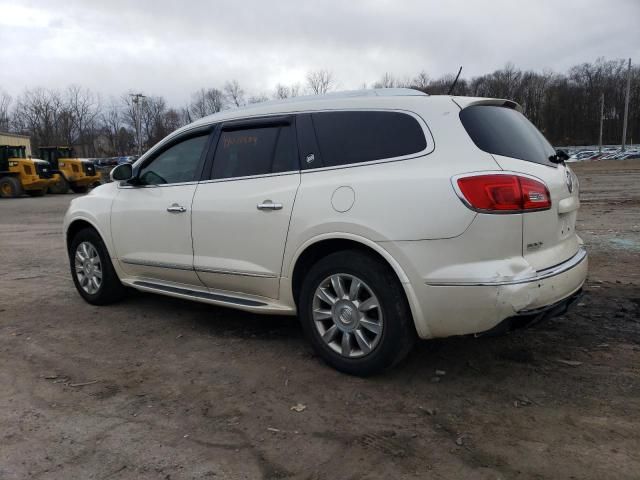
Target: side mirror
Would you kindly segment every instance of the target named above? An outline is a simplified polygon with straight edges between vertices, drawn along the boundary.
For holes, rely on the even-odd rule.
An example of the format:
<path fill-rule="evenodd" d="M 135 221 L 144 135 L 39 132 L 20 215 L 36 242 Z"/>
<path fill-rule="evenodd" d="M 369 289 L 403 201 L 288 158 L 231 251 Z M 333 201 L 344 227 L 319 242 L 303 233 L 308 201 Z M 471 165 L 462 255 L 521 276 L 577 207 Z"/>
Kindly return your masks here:
<path fill-rule="evenodd" d="M 556 152 L 557 157 L 564 161 L 564 160 L 568 160 L 570 157 L 567 152 L 561 149 L 557 149 Z"/>
<path fill-rule="evenodd" d="M 125 181 L 130 180 L 133 176 L 133 168 L 132 164 L 128 163 L 123 163 L 113 168 L 110 174 L 111 181 Z"/>

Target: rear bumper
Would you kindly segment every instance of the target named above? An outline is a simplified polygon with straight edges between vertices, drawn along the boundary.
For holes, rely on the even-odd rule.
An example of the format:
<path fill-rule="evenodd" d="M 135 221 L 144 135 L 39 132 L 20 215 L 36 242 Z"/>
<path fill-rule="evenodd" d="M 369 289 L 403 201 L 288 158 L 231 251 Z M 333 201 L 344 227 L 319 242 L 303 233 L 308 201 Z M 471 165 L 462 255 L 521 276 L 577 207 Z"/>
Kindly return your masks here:
<path fill-rule="evenodd" d="M 534 325 L 554 317 L 560 316 L 566 313 L 570 307 L 574 303 L 583 296 L 583 291 L 581 287 L 579 290 L 568 297 L 560 301 L 550 305 L 536 309 L 528 310 L 523 310 L 513 317 L 509 317 L 501 322 L 490 330 L 476 334 L 476 336 L 491 335 L 501 335 L 513 330 Z"/>
<path fill-rule="evenodd" d="M 552 310 L 554 306 L 561 305 L 580 291 L 586 279 L 588 268 L 588 257 L 585 249 L 581 248 L 574 256 L 560 264 L 524 277 L 453 282 L 423 283 L 419 285 L 414 284 L 415 299 L 422 314 L 416 320 L 416 325 L 419 335 L 424 338 L 443 337 L 455 335 L 477 334 L 489 331 L 510 317 L 535 315 Z"/>

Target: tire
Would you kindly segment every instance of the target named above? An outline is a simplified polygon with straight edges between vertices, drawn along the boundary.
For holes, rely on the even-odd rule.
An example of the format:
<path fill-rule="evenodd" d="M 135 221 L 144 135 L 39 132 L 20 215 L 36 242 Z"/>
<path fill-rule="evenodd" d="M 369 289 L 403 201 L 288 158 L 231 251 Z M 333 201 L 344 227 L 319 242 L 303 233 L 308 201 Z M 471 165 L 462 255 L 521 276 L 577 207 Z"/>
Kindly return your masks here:
<path fill-rule="evenodd" d="M 392 269 L 374 256 L 358 250 L 345 250 L 328 255 L 312 266 L 303 281 L 299 299 L 299 314 L 303 329 L 313 348 L 325 362 L 341 372 L 359 376 L 368 376 L 378 373 L 395 365 L 405 358 L 413 346 L 417 337 L 410 309 L 402 286 Z M 344 293 L 341 297 L 334 286 L 336 275 Z M 350 290 L 355 281 L 361 281 L 355 292 L 354 296 Z M 322 287 L 328 296 L 319 294 Z M 343 342 L 345 335 L 348 339 L 346 346 Z M 327 301 L 339 298 L 334 303 Z M 331 341 L 323 341 L 323 336 Z"/>
<path fill-rule="evenodd" d="M 73 192 L 76 193 L 87 193 L 89 189 L 89 187 L 87 186 L 83 186 L 71 185 L 70 187 Z"/>
<path fill-rule="evenodd" d="M 32 197 L 39 197 L 44 196 L 47 192 L 48 189 L 46 188 L 42 188 L 44 189 L 30 190 L 26 190 L 26 194 Z"/>
<path fill-rule="evenodd" d="M 0 178 L 0 197 L 5 198 L 13 198 L 18 197 L 23 194 L 22 186 L 18 178 L 11 176 L 7 176 Z"/>
<path fill-rule="evenodd" d="M 126 291 L 116 274 L 112 264 L 107 250 L 99 234 L 94 229 L 86 228 L 79 231 L 70 242 L 69 251 L 70 270 L 76 288 L 82 297 L 89 303 L 95 305 L 105 305 L 114 303 L 124 298 Z M 99 285 L 88 280 L 93 276 L 96 270 L 100 272 L 101 278 Z M 92 258 L 94 259 L 88 267 L 80 258 Z M 99 258 L 99 264 L 96 268 L 95 257 Z M 80 259 L 76 257 L 79 251 Z"/>
<path fill-rule="evenodd" d="M 60 174 L 60 178 L 57 183 L 54 184 L 49 187 L 49 193 L 56 194 L 67 194 L 70 188 L 69 182 L 61 175 Z"/>

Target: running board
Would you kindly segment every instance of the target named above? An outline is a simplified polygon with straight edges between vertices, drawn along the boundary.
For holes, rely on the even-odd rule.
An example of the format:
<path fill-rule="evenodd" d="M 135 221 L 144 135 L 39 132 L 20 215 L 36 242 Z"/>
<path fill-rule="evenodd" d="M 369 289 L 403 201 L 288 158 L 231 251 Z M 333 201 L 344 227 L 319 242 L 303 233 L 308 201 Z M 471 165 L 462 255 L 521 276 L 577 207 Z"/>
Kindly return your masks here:
<path fill-rule="evenodd" d="M 202 299 L 248 307 L 264 307 L 269 305 L 267 303 L 241 298 L 193 290 L 173 286 L 169 286 L 143 281 L 134 281 L 133 285 L 158 291 L 182 295 Z"/>

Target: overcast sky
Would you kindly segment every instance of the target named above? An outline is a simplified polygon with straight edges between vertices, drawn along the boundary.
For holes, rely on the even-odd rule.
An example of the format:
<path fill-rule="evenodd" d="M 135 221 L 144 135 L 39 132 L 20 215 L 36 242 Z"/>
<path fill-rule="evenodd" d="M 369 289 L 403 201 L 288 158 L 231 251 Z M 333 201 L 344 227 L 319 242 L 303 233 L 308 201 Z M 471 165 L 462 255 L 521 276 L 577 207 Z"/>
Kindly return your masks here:
<path fill-rule="evenodd" d="M 172 105 L 183 105 L 199 87 L 222 87 L 225 80 L 237 79 L 248 92 L 271 94 L 276 83 L 303 83 L 306 70 L 325 68 L 332 71 L 341 89 L 360 88 L 364 82 L 371 84 L 387 71 L 399 77 L 412 76 L 424 69 L 432 78 L 455 71 L 462 64 L 464 78 L 496 70 L 509 61 L 524 69 L 564 71 L 567 67 L 603 56 L 610 59 L 631 57 L 640 64 L 640 0 L 414 0 L 314 0 L 240 0 L 236 1 L 194 0 L 70 0 L 0 1 L 0 88 L 17 97 L 26 87 L 63 88 L 73 82 L 109 96 L 133 90 L 166 97 Z"/>

